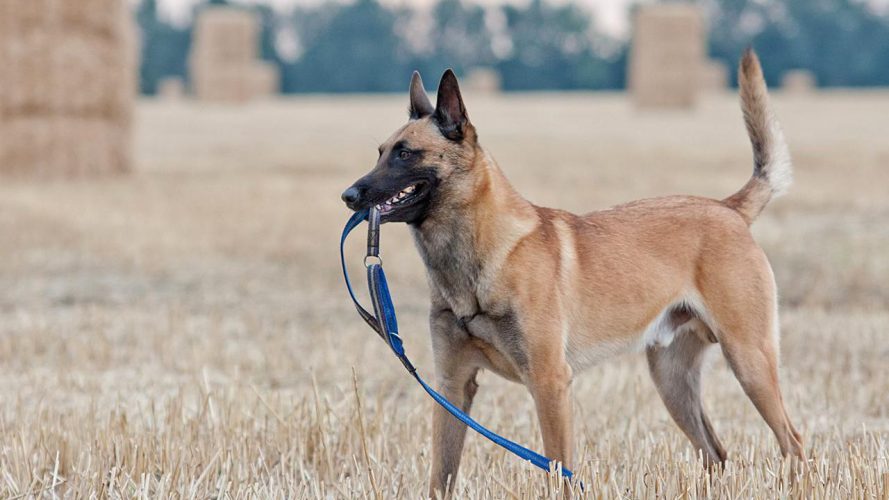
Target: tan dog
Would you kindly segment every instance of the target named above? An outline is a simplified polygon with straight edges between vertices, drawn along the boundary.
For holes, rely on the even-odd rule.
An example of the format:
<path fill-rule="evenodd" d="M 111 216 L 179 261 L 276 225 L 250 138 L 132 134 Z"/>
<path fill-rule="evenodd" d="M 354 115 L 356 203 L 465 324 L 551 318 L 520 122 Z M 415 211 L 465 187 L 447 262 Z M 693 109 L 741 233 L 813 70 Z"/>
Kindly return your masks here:
<path fill-rule="evenodd" d="M 741 385 L 775 435 L 783 454 L 804 457 L 801 439 L 788 418 L 778 383 L 778 323 L 776 285 L 768 260 L 748 228 L 770 199 L 789 187 L 792 163 L 779 126 L 772 116 L 758 58 L 749 50 L 741 62 L 739 79 L 742 107 L 754 154 L 754 175 L 740 191 L 722 201 L 681 195 L 640 201 L 581 216 L 531 204 L 513 189 L 491 156 L 479 145 L 475 128 L 469 121 L 454 73 L 448 71 L 442 76 L 435 108 L 428 100 L 417 72 L 410 87 L 410 121 L 382 145 L 376 167 L 342 194 L 352 210 L 379 204 L 385 221 L 408 222 L 427 269 L 431 298 L 431 329 L 439 391 L 468 413 L 477 389 L 475 377 L 479 369 L 488 369 L 528 387 L 536 403 L 546 456 L 573 466 L 572 415 L 569 389 L 575 372 L 626 350 L 645 349 L 653 380 L 671 416 L 710 465 L 726 460 L 726 453 L 700 403 L 701 360 L 707 347 L 718 343 Z M 433 418 L 433 468 L 429 494 L 444 492 L 453 483 L 460 462 L 466 427 L 437 406 Z"/>

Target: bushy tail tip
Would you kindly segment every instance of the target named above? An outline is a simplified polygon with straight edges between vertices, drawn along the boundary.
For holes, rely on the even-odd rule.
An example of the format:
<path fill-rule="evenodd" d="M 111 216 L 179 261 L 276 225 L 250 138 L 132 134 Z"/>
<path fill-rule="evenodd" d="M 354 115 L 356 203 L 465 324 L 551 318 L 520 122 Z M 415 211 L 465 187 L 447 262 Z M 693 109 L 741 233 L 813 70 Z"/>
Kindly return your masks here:
<path fill-rule="evenodd" d="M 771 110 L 767 88 L 758 57 L 752 49 L 748 48 L 741 59 L 738 76 L 741 104 L 744 119 L 753 150 L 754 166 L 752 177 L 742 189 L 724 201 L 729 206 L 735 209 L 750 223 L 759 215 L 771 198 L 779 196 L 787 191 L 792 181 L 792 165 L 790 155 L 779 124 Z"/>

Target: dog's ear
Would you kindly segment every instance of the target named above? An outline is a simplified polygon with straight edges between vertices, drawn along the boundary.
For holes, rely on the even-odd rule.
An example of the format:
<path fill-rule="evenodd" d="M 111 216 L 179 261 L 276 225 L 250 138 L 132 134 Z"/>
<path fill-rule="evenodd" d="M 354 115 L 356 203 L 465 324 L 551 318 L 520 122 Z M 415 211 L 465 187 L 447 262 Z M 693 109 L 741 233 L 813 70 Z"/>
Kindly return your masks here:
<path fill-rule="evenodd" d="M 410 85 L 410 100 L 409 115 L 410 119 L 419 119 L 430 115 L 435 111 L 427 95 L 420 75 L 418 71 L 414 71 L 412 77 Z"/>
<path fill-rule="evenodd" d="M 443 75 L 438 88 L 437 101 L 434 117 L 443 135 L 451 140 L 458 141 L 462 140 L 468 119 L 456 76 L 452 70 L 448 68 Z"/>

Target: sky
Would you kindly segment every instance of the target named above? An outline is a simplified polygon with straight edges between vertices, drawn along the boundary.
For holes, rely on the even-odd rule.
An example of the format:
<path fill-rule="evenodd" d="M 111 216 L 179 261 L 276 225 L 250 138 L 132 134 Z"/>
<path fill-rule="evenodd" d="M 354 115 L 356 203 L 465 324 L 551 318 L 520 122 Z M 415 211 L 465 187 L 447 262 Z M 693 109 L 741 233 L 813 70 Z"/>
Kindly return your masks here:
<path fill-rule="evenodd" d="M 594 13 L 597 27 L 607 33 L 614 35 L 620 35 L 626 32 L 629 23 L 628 14 L 628 7 L 637 0 L 574 0 L 575 3 L 584 6 Z M 200 0 L 158 0 L 160 5 L 164 12 L 176 19 L 182 19 L 188 16 L 192 6 Z M 310 5 L 319 3 L 323 0 L 240 0 L 240 3 L 258 3 L 269 4 L 281 9 L 286 9 L 294 5 Z M 381 0 L 382 3 L 393 5 L 402 5 L 423 6 L 432 4 L 435 0 Z M 472 0 L 476 3 L 484 5 L 496 5 L 508 2 L 517 3 L 522 3 L 522 0 Z"/>

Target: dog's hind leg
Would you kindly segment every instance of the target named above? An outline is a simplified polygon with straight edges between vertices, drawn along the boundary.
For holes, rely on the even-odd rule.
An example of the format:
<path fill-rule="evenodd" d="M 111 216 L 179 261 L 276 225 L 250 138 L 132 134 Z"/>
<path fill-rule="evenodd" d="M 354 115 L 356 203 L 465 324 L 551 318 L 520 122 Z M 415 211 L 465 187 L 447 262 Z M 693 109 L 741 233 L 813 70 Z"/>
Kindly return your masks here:
<path fill-rule="evenodd" d="M 709 466 L 723 462 L 726 458 L 726 451 L 717 437 L 709 420 L 703 409 L 700 395 L 702 363 L 706 348 L 712 344 L 706 339 L 711 335 L 707 332 L 686 331 L 678 334 L 668 346 L 655 345 L 647 348 L 647 356 L 650 373 L 660 395 L 674 421 L 701 453 L 705 464 Z M 703 325 L 699 325 L 703 329 L 707 328 Z"/>
<path fill-rule="evenodd" d="M 714 330 L 727 361 L 744 391 L 773 432 L 777 439 L 783 455 L 804 459 L 804 451 L 799 434 L 789 420 L 779 385 L 778 366 L 778 329 L 777 302 L 774 280 L 764 254 L 759 252 L 755 261 L 746 261 L 743 273 L 748 279 L 728 281 L 725 277 L 733 274 L 725 271 L 703 275 L 701 281 L 701 291 L 715 326 Z"/>
<path fill-rule="evenodd" d="M 800 435 L 789 420 L 780 389 L 778 379 L 777 349 L 774 343 L 772 335 L 768 334 L 757 344 L 745 342 L 741 339 L 734 339 L 727 335 L 720 339 L 725 357 L 745 392 L 775 435 L 784 456 L 791 455 L 802 460 L 805 457 Z"/>

